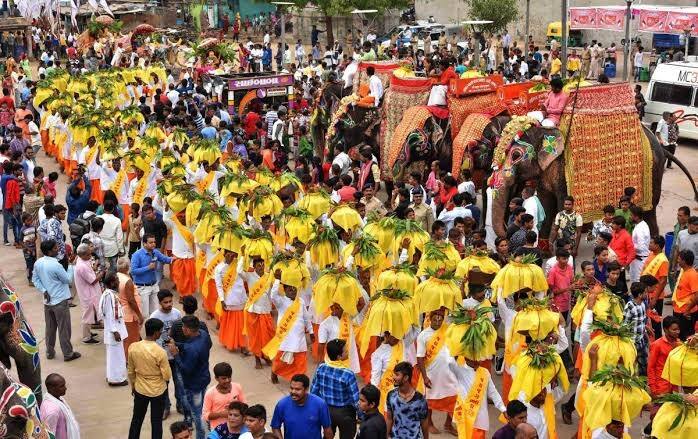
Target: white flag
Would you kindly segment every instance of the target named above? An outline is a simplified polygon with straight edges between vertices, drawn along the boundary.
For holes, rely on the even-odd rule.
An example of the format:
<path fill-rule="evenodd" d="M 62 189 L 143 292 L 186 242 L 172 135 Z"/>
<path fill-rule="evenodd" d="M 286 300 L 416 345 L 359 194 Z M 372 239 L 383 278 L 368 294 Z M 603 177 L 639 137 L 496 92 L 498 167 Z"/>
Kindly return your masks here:
<path fill-rule="evenodd" d="M 100 3 L 99 3 L 102 7 L 110 16 L 114 17 L 114 15 L 108 5 L 106 0 L 100 0 Z"/>
<path fill-rule="evenodd" d="M 87 0 L 91 8 L 96 12 L 98 11 L 99 7 L 96 0 Z"/>
<path fill-rule="evenodd" d="M 78 24 L 77 23 L 76 17 L 79 9 L 76 3 L 76 0 L 71 0 L 71 21 L 74 28 L 77 29 Z"/>

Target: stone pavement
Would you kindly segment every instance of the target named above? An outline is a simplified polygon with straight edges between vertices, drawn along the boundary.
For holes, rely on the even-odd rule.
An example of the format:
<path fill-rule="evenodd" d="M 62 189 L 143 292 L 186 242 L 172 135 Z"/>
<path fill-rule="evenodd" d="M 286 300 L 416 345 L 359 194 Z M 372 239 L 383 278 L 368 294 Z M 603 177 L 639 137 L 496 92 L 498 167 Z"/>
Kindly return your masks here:
<path fill-rule="evenodd" d="M 60 352 L 54 360 L 46 360 L 44 346 L 45 330 L 41 297 L 35 289 L 27 285 L 24 269 L 24 261 L 20 251 L 10 247 L 0 247 L 0 270 L 18 291 L 28 320 L 35 330 L 41 354 L 42 376 L 54 372 L 62 374 L 67 380 L 67 398 L 80 424 L 83 438 L 121 439 L 127 436 L 132 409 L 132 400 L 129 387 L 114 388 L 107 386 L 105 379 L 105 348 L 103 344 L 85 345 L 80 342 L 80 308 L 71 308 L 73 341 L 76 350 L 82 353 L 82 358 L 69 363 L 62 362 Z M 284 382 L 274 386 L 269 380 L 269 368 L 254 370 L 254 359 L 225 351 L 217 341 L 217 332 L 212 329 L 213 346 L 210 359 L 211 369 L 216 362 L 227 361 L 233 366 L 233 380 L 243 386 L 247 403 L 262 403 L 267 409 L 270 421 L 276 401 L 286 394 L 288 384 Z M 660 231 L 665 232 L 673 227 L 676 210 L 681 205 L 696 207 L 688 181 L 680 170 L 675 168 L 666 172 L 663 187 L 663 193 L 658 212 Z M 678 146 L 677 155 L 694 175 L 698 177 L 698 144 L 691 142 L 683 142 Z M 58 165 L 41 151 L 38 155 L 39 165 L 43 166 L 46 174 L 58 169 Z M 576 428 L 563 425 L 558 415 L 558 431 L 561 438 L 571 438 Z M 57 203 L 65 204 L 66 176 L 60 175 Z M 584 242 L 578 260 L 591 259 L 592 248 Z M 647 413 L 632 430 L 632 437 L 639 437 L 639 429 L 647 423 Z M 499 427 L 494 409 L 490 406 L 492 433 Z M 165 429 L 174 421 L 182 418 L 173 410 L 169 419 L 164 422 Z M 150 437 L 149 420 L 147 416 L 142 431 L 142 437 Z M 443 425 L 444 418 L 442 414 L 435 414 L 434 421 L 437 426 Z M 310 364 L 308 373 L 311 377 L 315 366 Z M 169 437 L 167 430 L 164 437 Z M 172 401 L 174 396 L 171 389 Z"/>

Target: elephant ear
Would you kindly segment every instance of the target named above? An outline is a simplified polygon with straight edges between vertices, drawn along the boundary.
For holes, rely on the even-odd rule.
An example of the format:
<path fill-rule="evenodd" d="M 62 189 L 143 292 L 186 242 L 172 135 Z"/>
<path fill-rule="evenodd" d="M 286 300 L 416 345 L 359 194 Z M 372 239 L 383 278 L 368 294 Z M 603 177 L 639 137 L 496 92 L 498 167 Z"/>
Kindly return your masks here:
<path fill-rule="evenodd" d="M 564 149 L 564 140 L 559 130 L 555 129 L 542 129 L 541 146 L 537 157 L 541 170 L 545 171 L 549 165 L 563 153 Z"/>

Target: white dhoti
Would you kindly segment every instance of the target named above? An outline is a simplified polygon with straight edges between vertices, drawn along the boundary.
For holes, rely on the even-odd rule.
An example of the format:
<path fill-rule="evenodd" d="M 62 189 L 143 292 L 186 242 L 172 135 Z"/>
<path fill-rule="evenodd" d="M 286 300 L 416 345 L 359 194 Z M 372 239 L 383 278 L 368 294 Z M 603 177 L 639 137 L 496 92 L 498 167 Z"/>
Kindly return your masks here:
<path fill-rule="evenodd" d="M 107 382 L 111 384 L 117 384 L 127 380 L 127 366 L 125 352 L 123 346 L 123 341 L 120 341 L 115 344 L 106 344 L 106 374 Z"/>
<path fill-rule="evenodd" d="M 123 341 L 128 335 L 126 326 L 123 317 L 123 310 L 115 291 L 106 288 L 100 299 L 99 310 L 104 322 L 104 341 L 106 348 L 106 374 L 107 382 L 111 384 L 116 384 L 121 383 L 127 380 L 127 369 L 125 352 L 123 346 Z M 115 333 L 119 334 L 119 341 L 116 340 Z"/>

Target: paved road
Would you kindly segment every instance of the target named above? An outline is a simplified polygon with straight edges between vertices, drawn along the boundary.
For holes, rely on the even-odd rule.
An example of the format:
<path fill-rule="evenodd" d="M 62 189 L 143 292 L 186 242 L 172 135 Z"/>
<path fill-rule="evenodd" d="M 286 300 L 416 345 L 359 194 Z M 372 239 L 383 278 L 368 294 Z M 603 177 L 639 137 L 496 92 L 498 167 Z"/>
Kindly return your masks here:
<path fill-rule="evenodd" d="M 105 381 L 105 350 L 103 344 L 85 345 L 80 343 L 79 308 L 72 308 L 73 344 L 83 355 L 82 359 L 69 363 L 64 363 L 58 354 L 58 359 L 50 360 L 45 359 L 43 311 L 41 297 L 34 288 L 27 286 L 24 273 L 24 261 L 20 251 L 9 247 L 2 247 L 2 265 L 0 270 L 12 283 L 20 294 L 25 312 L 36 333 L 40 348 L 43 377 L 52 372 L 60 373 L 67 378 L 68 386 L 67 398 L 75 413 L 80 424 L 84 438 L 120 439 L 126 437 L 131 416 L 132 400 L 128 387 L 116 388 L 108 387 Z M 211 367 L 217 362 L 226 361 L 232 364 L 234 373 L 233 380 L 242 384 L 248 402 L 264 404 L 269 412 L 269 420 L 276 401 L 287 392 L 287 384 L 272 385 L 269 381 L 269 369 L 255 370 L 253 359 L 243 357 L 239 354 L 228 353 L 215 339 L 211 355 Z M 676 168 L 665 173 L 663 192 L 658 211 L 659 229 L 664 233 L 673 227 L 677 207 L 688 204 L 692 209 L 696 207 L 689 184 L 681 171 Z M 681 142 L 676 154 L 694 175 L 698 177 L 698 143 Z M 47 173 L 57 169 L 56 163 L 40 151 L 39 162 Z M 573 429 L 559 423 L 560 438 L 572 437 Z M 65 177 L 61 175 L 58 200 L 64 200 L 66 183 Z M 591 257 L 591 247 L 584 243 L 581 260 Z M 165 427 L 181 417 L 174 412 L 165 423 Z M 149 437 L 149 426 L 147 418 L 141 437 Z M 436 425 L 443 425 L 443 417 L 439 414 L 434 416 Z M 636 426 L 633 430 L 633 437 L 640 437 Z M 496 416 L 491 409 L 494 428 Z M 645 425 L 647 416 L 637 424 Z M 212 335 L 217 338 L 217 333 L 213 330 Z"/>

